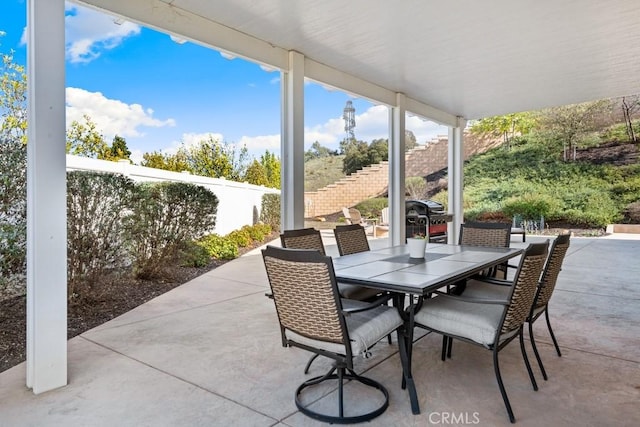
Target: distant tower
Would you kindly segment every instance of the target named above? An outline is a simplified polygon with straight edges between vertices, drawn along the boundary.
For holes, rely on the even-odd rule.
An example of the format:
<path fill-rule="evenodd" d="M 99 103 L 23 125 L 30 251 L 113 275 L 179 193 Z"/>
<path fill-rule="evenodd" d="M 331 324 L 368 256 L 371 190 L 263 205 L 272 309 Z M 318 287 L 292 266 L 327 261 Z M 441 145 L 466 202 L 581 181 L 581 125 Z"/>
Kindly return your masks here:
<path fill-rule="evenodd" d="M 352 101 L 347 101 L 344 109 L 343 118 L 345 122 L 345 127 L 344 127 L 346 134 L 345 141 L 351 140 L 355 140 L 355 136 L 354 132 L 355 126 L 355 109 L 353 106 Z"/>

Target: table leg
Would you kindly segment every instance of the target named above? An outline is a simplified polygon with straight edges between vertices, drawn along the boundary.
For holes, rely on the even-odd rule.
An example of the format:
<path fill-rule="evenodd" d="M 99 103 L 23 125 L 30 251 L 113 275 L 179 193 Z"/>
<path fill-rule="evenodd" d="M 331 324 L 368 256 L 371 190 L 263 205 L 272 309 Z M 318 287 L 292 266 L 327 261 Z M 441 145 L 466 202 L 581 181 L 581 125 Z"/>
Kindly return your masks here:
<path fill-rule="evenodd" d="M 403 371 L 402 382 L 402 388 L 408 390 L 412 412 L 414 414 L 420 414 L 419 402 L 416 389 L 412 374 L 411 364 L 412 358 L 413 336 L 415 305 L 412 298 L 410 300 L 409 307 L 404 311 L 404 294 L 394 297 L 394 303 L 401 313 L 405 324 L 402 329 L 402 336 L 399 340 L 399 352 Z"/>

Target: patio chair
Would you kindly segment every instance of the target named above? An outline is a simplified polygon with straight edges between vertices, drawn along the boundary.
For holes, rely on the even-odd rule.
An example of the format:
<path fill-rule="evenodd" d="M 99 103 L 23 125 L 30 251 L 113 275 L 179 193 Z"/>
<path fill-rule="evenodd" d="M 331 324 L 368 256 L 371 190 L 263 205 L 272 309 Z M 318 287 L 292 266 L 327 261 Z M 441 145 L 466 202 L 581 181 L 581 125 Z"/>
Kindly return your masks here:
<path fill-rule="evenodd" d="M 561 352 L 550 322 L 548 310 L 548 305 L 556 285 L 557 279 L 570 243 L 570 234 L 561 234 L 553 240 L 549 252 L 529 315 L 526 320 L 528 324 L 529 338 L 541 372 L 545 381 L 548 377 L 537 348 L 533 332 L 533 323 L 544 313 L 547 326 L 557 354 L 561 358 Z M 463 295 L 464 297 L 481 298 L 501 298 L 509 293 L 511 282 L 488 280 L 472 280 L 467 283 L 467 287 Z"/>
<path fill-rule="evenodd" d="M 342 209 L 346 222 L 350 225 L 354 224 L 358 224 L 366 228 L 371 227 L 375 227 L 375 224 L 372 224 L 369 219 L 363 217 L 358 209 L 354 208 L 349 208 L 343 207 Z"/>
<path fill-rule="evenodd" d="M 381 209 L 381 214 L 380 223 L 376 226 L 378 231 L 388 232 L 389 228 L 389 207 L 385 207 Z"/>
<path fill-rule="evenodd" d="M 471 222 L 461 224 L 459 236 L 459 245 L 498 247 L 510 247 L 511 233 L 511 225 L 506 223 L 493 223 Z M 503 276 L 500 278 L 506 278 L 508 265 L 506 263 L 481 273 L 484 276 L 492 277 Z"/>
<path fill-rule="evenodd" d="M 280 235 L 281 244 L 283 248 L 296 249 L 313 249 L 324 255 L 326 254 L 320 231 L 313 228 L 305 228 L 303 229 L 284 230 Z M 371 301 L 380 296 L 380 292 L 373 289 L 350 284 L 338 283 L 338 289 L 342 298 L 364 301 Z M 304 373 L 308 373 L 311 365 L 318 355 L 316 354 L 310 358 L 305 368 Z M 267 296 L 272 297 L 269 293 Z"/>
<path fill-rule="evenodd" d="M 535 297 L 538 282 L 547 254 L 548 242 L 536 244 L 530 244 L 521 257 L 512 285 L 506 298 L 469 298 L 441 292 L 437 292 L 435 297 L 424 300 L 422 307 L 415 316 L 415 326 L 441 334 L 451 340 L 458 339 L 487 349 L 492 351 L 494 369 L 497 381 L 510 421 L 515 423 L 515 418 L 499 371 L 498 352 L 516 338 L 519 338 L 521 351 L 534 391 L 538 389 L 524 346 L 523 333 L 523 325 L 528 316 Z M 444 346 L 441 360 L 445 360 Z"/>
<path fill-rule="evenodd" d="M 334 229 L 334 234 L 340 256 L 367 251 L 371 249 L 370 248 L 364 227 L 359 224 L 352 224 L 350 225 L 337 225 Z"/>
<path fill-rule="evenodd" d="M 371 348 L 381 339 L 402 327 L 403 322 L 396 308 L 374 303 L 369 304 L 356 301 L 347 301 L 340 298 L 331 258 L 313 250 L 297 250 L 268 246 L 262 253 L 279 321 L 283 347 L 295 347 L 333 359 L 335 363 L 326 374 L 307 380 L 298 387 L 295 394 L 295 402 L 298 409 L 307 416 L 327 423 L 354 423 L 367 421 L 381 415 L 388 406 L 389 394 L 385 387 L 378 382 L 360 375 L 354 371 L 354 356 L 369 357 Z M 383 402 L 367 413 L 355 415 L 345 415 L 344 394 L 350 390 L 342 388 L 345 380 L 352 380 L 374 389 L 383 396 Z M 328 380 L 338 380 L 338 415 L 313 411 L 310 406 L 315 403 L 317 396 L 307 403 L 303 402 L 304 391 Z M 399 340 L 400 351 L 406 355 L 402 340 Z M 352 405 L 346 410 L 353 410 Z"/>
<path fill-rule="evenodd" d="M 280 235 L 281 244 L 283 248 L 300 249 L 314 249 L 318 251 L 323 255 L 326 254 L 320 231 L 313 228 L 306 228 L 302 229 L 284 230 Z"/>
<path fill-rule="evenodd" d="M 337 225 L 334 230 L 334 234 L 339 252 L 340 256 L 369 251 L 370 249 L 366 235 L 365 229 L 359 224 L 352 224 L 350 225 Z M 382 296 L 384 294 L 375 289 L 356 285 L 339 283 L 339 290 L 344 298 L 354 299 L 364 301 L 371 301 Z M 388 336 L 388 343 L 391 344 L 392 342 L 391 336 Z"/>

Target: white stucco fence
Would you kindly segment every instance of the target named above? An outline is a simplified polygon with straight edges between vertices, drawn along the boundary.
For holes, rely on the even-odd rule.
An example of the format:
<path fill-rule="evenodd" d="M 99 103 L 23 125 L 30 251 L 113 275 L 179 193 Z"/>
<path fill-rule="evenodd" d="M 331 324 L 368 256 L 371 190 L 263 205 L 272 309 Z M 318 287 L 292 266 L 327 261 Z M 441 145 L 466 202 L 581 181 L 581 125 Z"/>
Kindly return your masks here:
<path fill-rule="evenodd" d="M 122 174 L 137 182 L 168 181 L 186 182 L 203 186 L 209 189 L 217 196 L 219 201 L 216 221 L 215 232 L 221 235 L 226 234 L 245 225 L 252 225 L 254 208 L 260 213 L 263 194 L 279 194 L 281 190 L 250 184 L 231 181 L 221 178 L 212 178 L 190 175 L 192 174 L 174 172 L 134 165 L 125 160 L 117 162 L 88 158 L 72 155 L 66 155 L 66 166 L 68 171 L 79 170 L 117 173 Z"/>

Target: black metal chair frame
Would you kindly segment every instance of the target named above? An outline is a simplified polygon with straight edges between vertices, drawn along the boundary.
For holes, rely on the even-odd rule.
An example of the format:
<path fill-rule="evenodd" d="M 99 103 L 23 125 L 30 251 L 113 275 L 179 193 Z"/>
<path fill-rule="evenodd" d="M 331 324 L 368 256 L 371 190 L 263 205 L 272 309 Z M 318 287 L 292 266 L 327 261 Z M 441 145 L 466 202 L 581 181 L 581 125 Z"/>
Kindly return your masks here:
<path fill-rule="evenodd" d="M 524 345 L 523 332 L 525 317 L 518 328 L 517 333 L 501 341 L 500 341 L 502 329 L 508 314 L 508 310 L 514 290 L 513 286 L 507 300 L 467 298 L 437 291 L 437 298 L 452 298 L 471 303 L 494 304 L 504 305 L 505 307 L 493 344 L 488 347 L 492 352 L 494 369 L 500 392 L 504 402 L 510 421 L 515 423 L 515 417 L 503 383 L 499 367 L 498 354 L 505 346 L 516 338 L 519 338 L 520 348 L 533 389 L 537 391 L 538 387 L 530 365 Z M 528 259 L 532 257 L 539 257 L 544 254 L 545 260 L 548 247 L 548 242 L 544 243 L 530 244 L 521 257 L 517 272 L 515 273 L 514 284 L 518 279 L 524 265 L 529 262 Z M 444 338 L 443 342 L 441 360 L 446 361 L 445 350 L 447 347 L 447 340 L 451 341 L 457 339 L 485 348 L 487 348 L 483 345 L 464 337 L 453 335 L 416 323 L 413 325 L 409 325 L 410 328 L 416 326 L 431 331 L 442 334 Z M 539 262 L 538 275 L 541 272 L 544 260 Z M 448 348 L 450 353 L 450 345 Z"/>
<path fill-rule="evenodd" d="M 310 227 L 309 228 L 285 230 L 280 234 L 281 245 L 283 248 L 296 249 L 315 249 L 323 255 L 326 254 L 320 231 L 314 228 Z M 307 375 L 313 362 L 320 354 L 314 354 L 309 360 L 303 372 Z M 364 228 L 357 224 L 345 226 L 343 227 L 349 227 L 350 233 L 359 228 L 365 233 Z M 368 299 L 365 301 L 372 301 L 378 298 L 381 295 L 376 295 L 376 297 L 372 299 Z M 388 340 L 389 344 L 393 343 L 391 338 L 389 335 Z M 268 292 L 267 296 L 271 298 L 272 296 Z M 365 242 L 366 240 L 366 234 L 364 234 Z"/>
<path fill-rule="evenodd" d="M 562 356 L 561 352 L 550 322 L 548 308 L 548 303 L 554 290 L 559 272 L 560 272 L 563 261 L 569 246 L 570 234 L 561 234 L 553 240 L 536 293 L 529 317 L 527 318 L 530 341 L 537 361 L 544 380 L 548 379 L 547 374 L 537 348 L 533 332 L 533 323 L 544 313 L 548 330 L 552 339 L 558 357 Z M 538 307 L 543 307 L 538 313 L 534 313 Z"/>
<path fill-rule="evenodd" d="M 262 252 L 279 319 L 283 347 L 297 347 L 334 360 L 334 365 L 326 374 L 312 378 L 304 382 L 296 389 L 295 402 L 298 409 L 304 414 L 310 417 L 324 422 L 342 424 L 357 423 L 370 420 L 380 415 L 387 409 L 389 401 L 389 393 L 381 383 L 357 374 L 353 367 L 353 356 L 345 316 L 378 307 L 379 303 L 374 302 L 363 308 L 355 309 L 344 309 L 338 290 L 331 257 L 325 256 L 314 250 L 306 250 L 279 248 L 268 246 Z M 295 325 L 284 326 L 279 306 L 280 302 L 277 287 L 274 283 L 277 279 L 271 274 L 268 262 L 268 258 L 294 263 L 313 263 L 325 266 L 330 282 L 341 331 L 345 354 L 336 353 L 300 343 L 287 338 L 286 333 L 287 329 L 295 331 Z M 372 411 L 364 414 L 353 416 L 344 416 L 344 390 L 343 386 L 345 380 L 355 380 L 366 386 L 377 389 L 384 397 L 384 402 Z M 314 411 L 302 402 L 301 396 L 304 390 L 327 380 L 338 380 L 338 416 L 329 415 Z M 398 342 L 402 360 L 406 360 L 406 345 L 403 339 Z M 401 333 L 401 325 L 397 333 Z"/>

